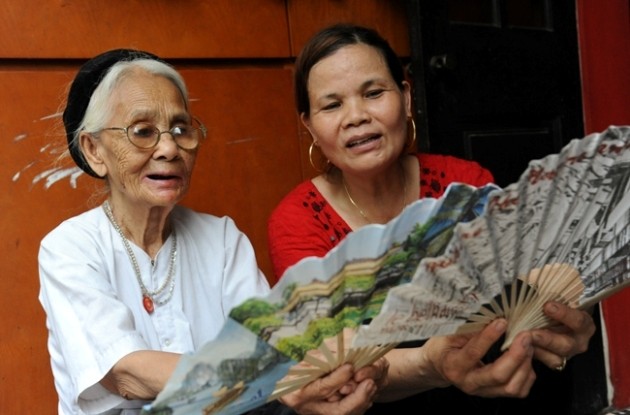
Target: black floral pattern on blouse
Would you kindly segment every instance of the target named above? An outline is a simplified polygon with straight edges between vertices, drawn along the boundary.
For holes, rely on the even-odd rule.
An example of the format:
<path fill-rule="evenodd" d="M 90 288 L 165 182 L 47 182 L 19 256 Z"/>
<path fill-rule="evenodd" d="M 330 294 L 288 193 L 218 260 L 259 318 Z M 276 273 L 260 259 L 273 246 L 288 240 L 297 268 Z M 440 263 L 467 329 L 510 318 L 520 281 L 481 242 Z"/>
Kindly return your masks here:
<path fill-rule="evenodd" d="M 352 231 L 345 223 L 338 222 L 334 224 L 330 215 L 326 211 L 326 207 L 328 204 L 324 198 L 318 199 L 317 194 L 310 190 L 307 195 L 306 199 L 303 203 L 303 207 L 310 210 L 313 218 L 318 221 L 329 236 L 331 243 L 335 246 L 348 234 Z"/>
<path fill-rule="evenodd" d="M 445 188 L 445 172 L 440 170 L 434 170 L 424 167 L 421 170 L 421 189 L 425 189 L 424 190 L 422 197 L 436 197 L 433 195 L 440 195 L 444 192 Z"/>

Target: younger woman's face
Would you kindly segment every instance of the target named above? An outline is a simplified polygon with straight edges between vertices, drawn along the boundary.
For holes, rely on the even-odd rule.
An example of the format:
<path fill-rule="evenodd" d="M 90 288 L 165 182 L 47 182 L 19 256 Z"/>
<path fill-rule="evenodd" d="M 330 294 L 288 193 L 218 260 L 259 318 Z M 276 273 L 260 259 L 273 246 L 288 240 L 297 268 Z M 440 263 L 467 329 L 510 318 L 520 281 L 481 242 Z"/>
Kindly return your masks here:
<path fill-rule="evenodd" d="M 385 60 L 376 48 L 364 44 L 357 44 L 343 47 L 331 55 L 323 59 L 312 67 L 307 84 L 311 110 L 310 114 L 301 114 L 302 120 L 326 158 L 344 172 L 363 173 L 377 173 L 388 167 L 396 161 L 404 148 L 407 135 L 407 118 L 411 116 L 410 86 L 405 82 L 402 92 L 392 77 Z"/>

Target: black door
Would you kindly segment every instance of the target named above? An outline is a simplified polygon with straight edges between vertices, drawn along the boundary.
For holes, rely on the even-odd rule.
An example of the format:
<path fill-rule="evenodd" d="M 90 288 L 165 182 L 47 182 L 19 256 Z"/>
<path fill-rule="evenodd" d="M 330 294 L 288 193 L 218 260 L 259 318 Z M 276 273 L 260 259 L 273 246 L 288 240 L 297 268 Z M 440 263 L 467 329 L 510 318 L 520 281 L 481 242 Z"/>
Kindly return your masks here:
<path fill-rule="evenodd" d="M 412 32 L 412 69 L 419 131 L 421 150 L 454 155 L 478 161 L 493 172 L 499 185 L 504 186 L 517 180 L 529 161 L 558 151 L 572 138 L 581 137 L 583 130 L 575 10 L 573 0 L 410 0 Z"/>
<path fill-rule="evenodd" d="M 420 151 L 454 155 L 479 162 L 494 173 L 497 184 L 504 186 L 517 181 L 529 161 L 557 152 L 572 139 L 583 136 L 582 110 L 575 8 L 574 0 L 407 0 L 410 26 L 411 54 L 410 71 L 414 89 L 414 104 Z M 537 367 L 538 378 L 529 398 L 525 400 L 500 399 L 488 400 L 466 397 L 462 393 L 445 391 L 425 395 L 418 403 L 429 411 L 451 410 L 461 413 L 588 415 L 596 414 L 607 405 L 606 379 L 601 332 L 597 332 L 593 338 L 588 352 L 572 359 L 566 371 L 557 374 L 544 367 Z M 595 310 L 594 317 L 599 329 L 599 310 Z"/>

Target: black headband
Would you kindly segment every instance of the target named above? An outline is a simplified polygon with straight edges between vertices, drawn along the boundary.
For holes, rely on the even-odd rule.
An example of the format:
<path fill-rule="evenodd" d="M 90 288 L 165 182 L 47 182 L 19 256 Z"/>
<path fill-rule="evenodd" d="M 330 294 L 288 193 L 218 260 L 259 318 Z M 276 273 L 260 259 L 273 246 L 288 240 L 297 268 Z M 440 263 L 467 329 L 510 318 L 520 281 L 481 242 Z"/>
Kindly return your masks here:
<path fill-rule="evenodd" d="M 162 60 L 150 53 L 142 51 L 129 49 L 115 49 L 103 53 L 87 61 L 80 69 L 72 83 L 69 92 L 66 107 L 63 114 L 63 122 L 65 127 L 70 154 L 77 165 L 86 173 L 96 178 L 102 178 L 93 171 L 85 159 L 79 147 L 71 145 L 75 134 L 83 119 L 92 95 L 95 90 L 111 67 L 118 62 L 137 59 L 145 59 Z"/>

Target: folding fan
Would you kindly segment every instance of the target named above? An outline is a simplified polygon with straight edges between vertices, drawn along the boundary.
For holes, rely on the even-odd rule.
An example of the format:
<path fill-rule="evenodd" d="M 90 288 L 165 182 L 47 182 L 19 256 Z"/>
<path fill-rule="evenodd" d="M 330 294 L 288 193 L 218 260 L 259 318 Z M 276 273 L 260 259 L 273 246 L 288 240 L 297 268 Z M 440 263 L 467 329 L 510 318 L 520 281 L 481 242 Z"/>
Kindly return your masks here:
<path fill-rule="evenodd" d="M 163 391 L 143 411 L 148 414 L 240 414 L 301 387 L 348 361 L 358 368 L 371 363 L 401 342 L 426 339 L 432 336 L 479 330 L 498 316 L 508 319 L 508 330 L 503 348 L 508 348 L 518 331 L 554 324 L 541 313 L 544 302 L 553 300 L 584 309 L 630 284 L 630 185 L 630 127 L 610 127 L 607 131 L 571 141 L 558 153 L 531 162 L 517 182 L 503 189 L 491 184 L 478 188 L 459 183 L 451 184 L 440 199 L 425 198 L 410 205 L 396 218 L 386 225 L 370 225 L 352 233 L 323 258 L 307 258 L 290 268 L 265 298 L 253 298 L 234 308 L 218 337 L 193 354 L 184 356 Z"/>
<path fill-rule="evenodd" d="M 391 289 L 379 315 L 367 326 L 362 327 L 354 340 L 355 347 L 376 342 L 398 342 L 428 337 L 434 335 L 478 330 L 498 316 L 508 318 L 508 330 L 503 348 L 507 348 L 517 333 L 523 330 L 550 326 L 552 322 L 542 312 L 542 305 L 549 300 L 559 301 L 574 307 L 586 308 L 626 286 L 630 281 L 630 261 L 626 259 L 630 250 L 630 131 L 629 127 L 611 127 L 604 132 L 573 140 L 559 153 L 531 162 L 517 182 L 491 194 L 484 213 L 474 220 L 456 225 L 451 241 L 442 255 L 423 259 L 410 282 Z"/>

